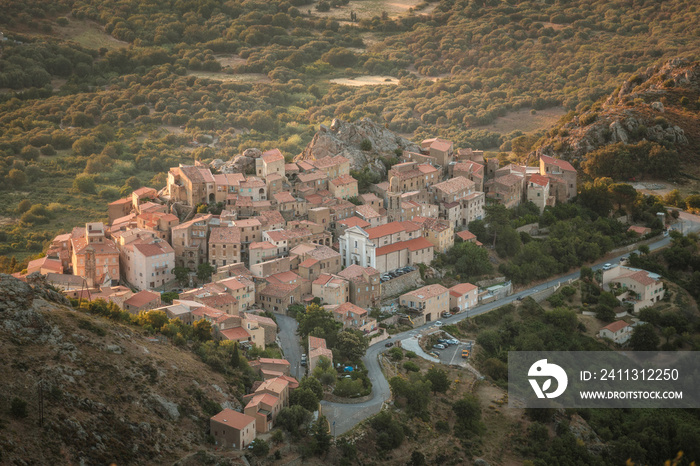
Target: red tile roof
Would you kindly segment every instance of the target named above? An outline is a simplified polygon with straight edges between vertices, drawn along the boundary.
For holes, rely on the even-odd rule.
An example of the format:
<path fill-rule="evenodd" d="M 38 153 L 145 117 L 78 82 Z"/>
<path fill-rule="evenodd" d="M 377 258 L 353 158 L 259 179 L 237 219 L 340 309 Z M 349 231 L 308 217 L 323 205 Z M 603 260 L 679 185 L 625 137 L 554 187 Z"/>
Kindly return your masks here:
<path fill-rule="evenodd" d="M 220 332 L 224 339 L 228 340 L 232 340 L 239 341 L 242 339 L 246 340 L 251 336 L 244 328 L 240 327 L 236 327 L 234 328 L 228 329 L 220 331 Z"/>
<path fill-rule="evenodd" d="M 535 174 L 530 176 L 529 181 L 538 185 L 545 187 L 549 184 L 549 178 L 538 174 Z"/>
<path fill-rule="evenodd" d="M 330 182 L 335 186 L 339 186 L 352 184 L 356 184 L 357 180 L 351 176 L 346 174 L 331 180 Z"/>
<path fill-rule="evenodd" d="M 160 302 L 160 294 L 146 290 L 143 290 L 133 295 L 128 299 L 124 301 L 124 304 L 138 308 L 140 308 L 152 302 L 156 301 Z"/>
<path fill-rule="evenodd" d="M 267 151 L 262 153 L 261 159 L 262 158 L 265 162 L 266 163 L 270 163 L 281 160 L 284 160 L 284 157 L 279 149 L 274 149 Z"/>
<path fill-rule="evenodd" d="M 467 293 L 477 289 L 478 288 L 477 286 L 470 283 L 461 283 L 450 288 L 450 290 L 456 292 L 460 295 L 463 295 Z"/>
<path fill-rule="evenodd" d="M 244 429 L 255 422 L 255 418 L 251 416 L 226 408 L 211 418 L 211 420 L 224 424 L 240 431 Z"/>
<path fill-rule="evenodd" d="M 560 168 L 564 171 L 571 171 L 575 172 L 576 171 L 570 163 L 563 160 L 543 155 L 541 155 L 539 159 L 545 163 L 545 164 L 549 164 L 554 165 Z"/>
<path fill-rule="evenodd" d="M 413 291 L 404 294 L 406 295 L 414 297 L 418 299 L 425 300 L 449 292 L 449 290 L 443 286 L 438 284 L 434 284 L 432 285 L 428 285 Z"/>
<path fill-rule="evenodd" d="M 420 230 L 420 226 L 410 221 L 404 221 L 402 222 L 392 222 L 372 228 L 368 228 L 364 231 L 369 235 L 369 239 L 374 239 L 404 231 L 409 232 Z"/>
<path fill-rule="evenodd" d="M 476 235 L 467 230 L 457 232 L 456 235 L 465 241 L 471 241 L 475 239 L 476 239 Z"/>
<path fill-rule="evenodd" d="M 606 329 L 613 333 L 614 333 L 630 325 L 626 322 L 621 320 L 620 321 L 616 321 L 609 324 L 601 328 L 603 329 L 600 330 Z"/>
<path fill-rule="evenodd" d="M 415 251 L 428 248 L 434 248 L 433 244 L 429 242 L 425 237 L 419 237 L 411 240 L 398 242 L 381 247 L 376 249 L 376 255 L 377 257 L 395 252 L 400 250 L 407 249 L 411 251 Z"/>
<path fill-rule="evenodd" d="M 338 223 L 349 228 L 355 226 L 362 228 L 370 227 L 370 223 L 356 216 L 353 216 L 346 219 L 338 221 Z"/>

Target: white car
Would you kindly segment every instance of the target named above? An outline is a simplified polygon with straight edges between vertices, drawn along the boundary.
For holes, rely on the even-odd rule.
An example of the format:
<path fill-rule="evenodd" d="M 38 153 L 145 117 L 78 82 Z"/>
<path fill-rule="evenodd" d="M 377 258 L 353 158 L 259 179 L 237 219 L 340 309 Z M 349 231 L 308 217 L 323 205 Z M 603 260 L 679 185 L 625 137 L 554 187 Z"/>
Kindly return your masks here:
<path fill-rule="evenodd" d="M 438 327 L 443 325 L 444 324 L 440 321 L 436 321 L 435 324 L 435 326 L 439 326 Z"/>
<path fill-rule="evenodd" d="M 605 271 L 609 270 L 613 267 L 611 263 L 607 263 L 603 265 L 602 269 Z"/>

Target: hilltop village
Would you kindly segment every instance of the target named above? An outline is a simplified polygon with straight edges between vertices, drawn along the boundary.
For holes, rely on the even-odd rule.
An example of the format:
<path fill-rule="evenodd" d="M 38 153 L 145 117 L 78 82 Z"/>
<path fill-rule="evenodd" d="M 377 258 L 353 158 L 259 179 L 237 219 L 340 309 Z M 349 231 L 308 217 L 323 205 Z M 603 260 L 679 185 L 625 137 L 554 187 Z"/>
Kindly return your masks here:
<path fill-rule="evenodd" d="M 537 166 L 499 165 L 496 158 L 484 160 L 483 151 L 454 148 L 452 142 L 436 138 L 423 141 L 420 152 L 404 151 L 388 172 L 387 179 L 360 193 L 357 180 L 350 175 L 351 161 L 340 155 L 288 163 L 281 151 L 249 149 L 244 154 L 255 161 L 243 170 L 235 164 L 219 161 L 170 168 L 165 189 L 141 188 L 107 206 L 108 223 L 87 223 L 55 238 L 45 257 L 30 262 L 25 276 L 36 271 L 46 275 L 48 282 L 72 298 L 89 300 L 104 299 L 133 314 L 156 309 L 189 326 L 202 319 L 209 322 L 215 339 L 236 341 L 242 349 L 263 349 L 276 341 L 278 329 L 272 314 L 286 314 L 290 306 L 319 304 L 347 329 L 354 329 L 375 342 L 388 337 L 369 312 L 382 306 L 385 296 L 398 297 L 405 319 L 414 327 L 476 306 L 486 293 L 474 284 L 462 283 L 449 288 L 435 284 L 416 289 L 417 269 L 430 264 L 435 254 L 446 252 L 457 241 L 469 241 L 483 247 L 467 229 L 469 222 L 483 218 L 485 205 L 499 202 L 510 209 L 530 200 L 543 211 L 545 207 L 570 200 L 576 193 L 576 170 L 567 162 L 542 155 Z M 289 392 L 300 384 L 290 373 L 290 362 L 284 359 L 262 358 L 254 362 L 264 380 L 248 397 L 243 414 L 229 409 L 211 418 L 211 431 L 218 445 L 239 448 L 249 445 L 257 433 L 270 431 L 277 412 L 288 404 Z M 333 355 L 322 338 L 308 337 L 308 351 L 303 360 L 309 370 L 332 361 Z M 168 292 L 173 303 L 161 299 Z"/>

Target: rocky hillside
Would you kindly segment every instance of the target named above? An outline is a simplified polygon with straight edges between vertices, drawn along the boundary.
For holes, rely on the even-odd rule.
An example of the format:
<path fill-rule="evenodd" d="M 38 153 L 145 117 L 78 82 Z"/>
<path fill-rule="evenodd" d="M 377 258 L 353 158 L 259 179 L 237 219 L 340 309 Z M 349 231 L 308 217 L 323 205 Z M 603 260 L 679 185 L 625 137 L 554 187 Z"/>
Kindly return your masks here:
<path fill-rule="evenodd" d="M 28 284 L 7 275 L 0 274 L 0 422 L 0 464 L 171 464 L 176 461 L 196 462 L 204 456 L 211 457 L 213 450 L 206 442 L 207 414 L 220 406 L 234 408 L 241 406 L 236 398 L 236 388 L 230 385 L 221 374 L 212 371 L 189 350 L 181 350 L 168 343 L 153 342 L 137 329 L 74 311 L 63 296 L 48 287 L 40 275 L 34 274 Z M 40 423 L 40 385 L 43 390 L 43 427 Z"/>
<path fill-rule="evenodd" d="M 661 144 L 678 151 L 686 163 L 696 157 L 700 136 L 700 121 L 698 117 L 700 89 L 700 62 L 691 63 L 682 59 L 673 59 L 660 66 L 651 67 L 632 76 L 622 84 L 620 88 L 602 103 L 593 105 L 590 110 L 573 117 L 565 117 L 555 129 L 550 132 L 551 136 L 531 157 L 541 154 L 551 155 L 575 162 L 585 160 L 587 154 L 606 145 L 618 143 L 633 144 L 646 140 Z"/>
<path fill-rule="evenodd" d="M 341 155 L 349 159 L 353 170 L 361 170 L 368 165 L 386 175 L 386 169 L 380 158 L 390 158 L 396 156 L 398 151 L 408 150 L 418 152 L 421 148 L 416 144 L 377 124 L 368 118 L 364 118 L 354 123 L 349 123 L 335 118 L 329 128 L 323 125 L 301 154 L 295 157 L 295 161 L 306 160 L 316 160 L 328 156 Z"/>

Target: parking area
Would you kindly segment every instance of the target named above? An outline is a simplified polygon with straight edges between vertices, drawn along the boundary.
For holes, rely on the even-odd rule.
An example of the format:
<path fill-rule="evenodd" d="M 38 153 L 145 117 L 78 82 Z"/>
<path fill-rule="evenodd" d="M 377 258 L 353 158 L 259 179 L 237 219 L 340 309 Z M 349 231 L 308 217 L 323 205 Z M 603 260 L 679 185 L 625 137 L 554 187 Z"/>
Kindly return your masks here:
<path fill-rule="evenodd" d="M 411 272 L 416 269 L 411 266 L 401 268 L 397 269 L 382 274 L 380 278 L 381 282 L 385 282 L 391 280 L 407 273 Z"/>

